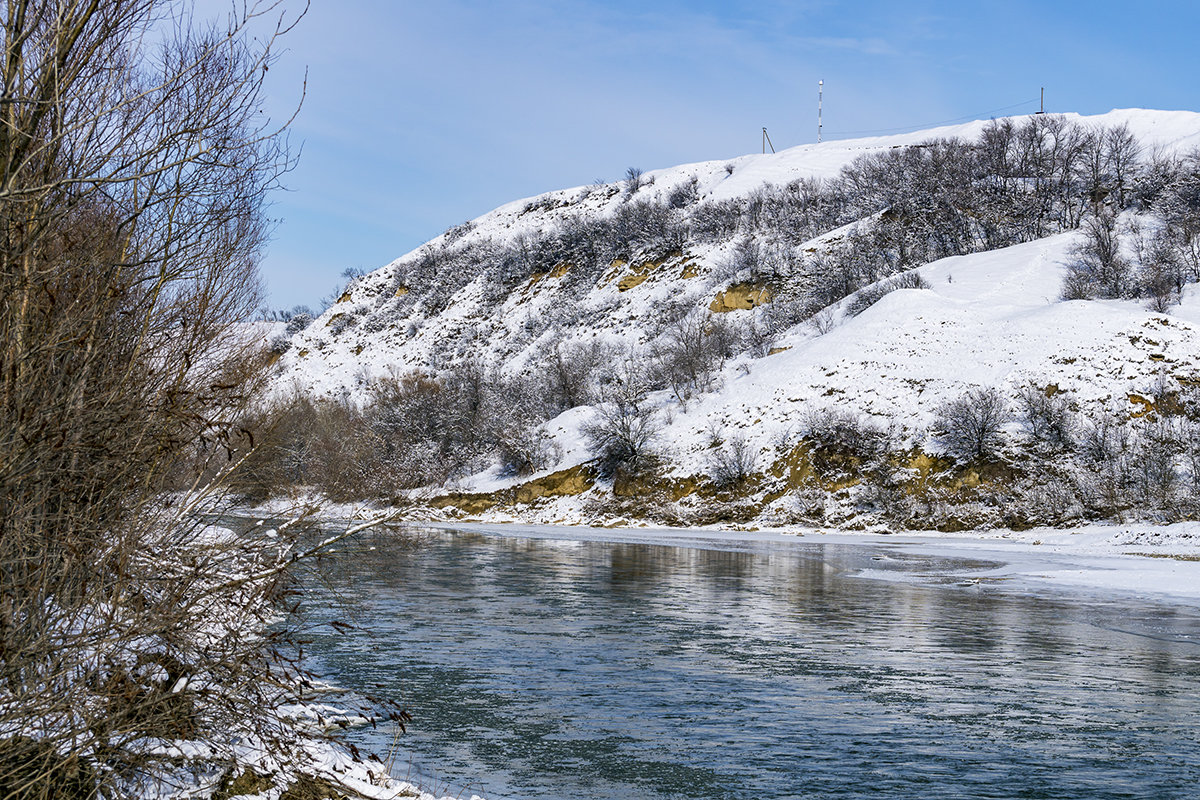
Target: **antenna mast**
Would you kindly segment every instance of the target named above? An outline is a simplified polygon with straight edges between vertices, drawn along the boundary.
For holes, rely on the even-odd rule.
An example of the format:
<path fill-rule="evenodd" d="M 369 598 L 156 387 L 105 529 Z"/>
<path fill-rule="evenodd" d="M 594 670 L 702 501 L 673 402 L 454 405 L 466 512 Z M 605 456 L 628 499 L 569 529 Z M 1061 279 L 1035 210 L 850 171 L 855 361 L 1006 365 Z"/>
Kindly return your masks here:
<path fill-rule="evenodd" d="M 769 145 L 773 154 L 776 152 L 767 132 L 766 126 L 762 128 L 763 140 L 763 154 L 765 154 L 767 146 Z"/>
<path fill-rule="evenodd" d="M 822 117 L 823 95 L 823 78 L 818 83 L 818 130 L 817 143 L 820 143 L 822 139 Z"/>

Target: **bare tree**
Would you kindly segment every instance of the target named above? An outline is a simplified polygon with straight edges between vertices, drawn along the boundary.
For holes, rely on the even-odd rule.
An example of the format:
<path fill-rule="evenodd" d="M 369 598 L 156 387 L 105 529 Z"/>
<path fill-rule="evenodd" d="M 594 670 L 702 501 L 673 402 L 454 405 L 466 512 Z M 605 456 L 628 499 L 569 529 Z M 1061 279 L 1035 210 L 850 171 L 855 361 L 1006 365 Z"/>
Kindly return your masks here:
<path fill-rule="evenodd" d="M 1186 430 L 1181 420 L 1157 415 L 1142 427 L 1138 439 L 1134 457 L 1134 466 L 1139 490 L 1145 504 L 1166 511 L 1173 511 L 1185 479 L 1180 462 L 1180 456 L 1186 452 L 1185 440 Z"/>
<path fill-rule="evenodd" d="M 635 193 L 642 187 L 643 183 L 642 179 L 643 171 L 641 168 L 631 166 L 626 170 L 625 181 L 625 188 L 627 193 L 631 195 Z"/>
<path fill-rule="evenodd" d="M 708 458 L 708 472 L 713 484 L 722 489 L 741 488 L 757 473 L 759 451 L 742 436 L 735 434 L 718 444 Z"/>
<path fill-rule="evenodd" d="M 1124 407 L 1095 409 L 1084 418 L 1077 444 L 1079 455 L 1088 468 L 1080 478 L 1082 492 L 1090 504 L 1107 513 L 1118 513 L 1134 504 L 1133 465 L 1136 442 Z"/>
<path fill-rule="evenodd" d="M 1018 392 L 1017 401 L 1019 416 L 1034 441 L 1056 448 L 1069 448 L 1074 444 L 1078 426 L 1075 416 L 1066 397 L 1060 392 L 1031 385 L 1023 388 Z"/>
<path fill-rule="evenodd" d="M 597 340 L 565 341 L 561 333 L 555 332 L 538 351 L 535 356 L 537 368 L 544 383 L 548 402 L 556 412 L 586 404 L 594 394 L 598 375 L 616 355 L 612 346 Z"/>
<path fill-rule="evenodd" d="M 160 0 L 7 0 L 0 9 L 5 48 L 0 67 L 0 793 L 8 797 L 19 780 L 25 797 L 48 797 L 72 781 L 111 797 L 150 791 L 137 780 L 167 779 L 171 754 L 146 746 L 146 741 L 209 737 L 218 742 L 234 725 L 268 734 L 275 721 L 263 716 L 280 678 L 262 624 L 285 589 L 286 542 L 202 538 L 195 502 L 167 502 L 163 493 L 215 475 L 219 483 L 250 442 L 236 424 L 263 361 L 240 327 L 260 304 L 257 263 L 269 229 L 264 199 L 292 163 L 280 123 L 265 116 L 263 84 L 276 40 L 292 24 L 276 3 L 234 4 L 222 23 L 196 24 L 190 4 Z M 248 34 L 266 23 L 266 38 Z"/>
<path fill-rule="evenodd" d="M 1122 125 L 1107 129 L 1103 133 L 1102 145 L 1105 159 L 1115 191 L 1118 207 L 1125 208 L 1132 188 L 1132 179 L 1143 149 L 1126 124 Z"/>
<path fill-rule="evenodd" d="M 709 391 L 713 386 L 719 370 L 740 348 L 740 333 L 722 318 L 712 314 L 681 316 L 650 349 L 649 354 L 656 384 L 668 386 L 681 403 L 686 402 L 693 392 Z"/>
<path fill-rule="evenodd" d="M 583 426 L 583 432 L 599 462 L 600 471 L 607 477 L 638 473 L 654 464 L 656 439 L 661 426 L 654 407 L 648 400 L 648 383 L 631 354 L 621 366 L 617 375 L 604 388 L 593 419 Z"/>
<path fill-rule="evenodd" d="M 1098 213 L 1088 218 L 1084 225 L 1085 238 L 1075 250 L 1075 258 L 1068 266 L 1062 294 L 1064 299 L 1086 299 L 1091 297 L 1118 298 L 1128 297 L 1135 288 L 1132 278 L 1133 270 L 1132 265 L 1122 252 L 1116 217 L 1109 209 L 1101 209 Z"/>
<path fill-rule="evenodd" d="M 996 388 L 975 388 L 953 400 L 948 401 L 938 408 L 934 425 L 934 429 L 948 450 L 958 458 L 983 460 L 992 457 L 1002 444 L 1002 426 L 1008 421 L 1010 414 L 1005 397 Z"/>

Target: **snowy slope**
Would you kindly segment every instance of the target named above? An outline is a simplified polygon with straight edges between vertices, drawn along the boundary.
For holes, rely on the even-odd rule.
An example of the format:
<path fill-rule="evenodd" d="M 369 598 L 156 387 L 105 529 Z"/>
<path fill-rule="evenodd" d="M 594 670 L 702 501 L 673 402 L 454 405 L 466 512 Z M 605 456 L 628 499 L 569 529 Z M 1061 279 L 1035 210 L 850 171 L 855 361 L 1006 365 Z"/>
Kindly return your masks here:
<path fill-rule="evenodd" d="M 997 251 L 945 259 L 919 270 L 932 288 L 898 290 L 823 335 L 800 331 L 780 344 L 792 349 L 727 369 L 725 387 L 676 417 L 663 439 L 673 443 L 680 472 L 701 471 L 713 426 L 742 435 L 764 451 L 782 436 L 795 432 L 808 411 L 828 408 L 850 410 L 917 432 L 929 425 L 937 405 L 974 387 L 997 387 L 1011 397 L 1021 387 L 1055 385 L 1082 406 L 1113 403 L 1126 411 L 1138 411 L 1127 395 L 1154 398 L 1162 388 L 1178 389 L 1178 379 L 1200 381 L 1200 294 L 1193 289 L 1176 315 L 1152 314 L 1133 301 L 1057 301 L 1064 262 L 1077 235 L 1069 233 Z"/>
<path fill-rule="evenodd" d="M 670 302 L 705 308 L 731 280 L 724 267 L 733 248 L 730 242 L 688 250 L 687 257 L 658 268 L 614 263 L 613 270 L 583 296 L 564 300 L 561 275 L 536 276 L 497 306 L 484 297 L 486 288 L 478 280 L 467 283 L 444 308 L 430 315 L 419 303 L 398 307 L 397 293 L 420 295 L 423 287 L 403 285 L 404 268 L 425 253 L 452 240 L 454 244 L 511 243 L 520 237 L 555 229 L 573 216 L 611 217 L 627 200 L 619 183 L 562 190 L 507 204 L 438 238 L 357 281 L 343 297 L 295 339 L 295 346 L 282 358 L 278 387 L 362 399 L 361 388 L 369 378 L 415 369 L 438 370 L 457 353 L 470 352 L 518 367 L 538 341 L 529 335 L 569 301 L 587 320 L 570 319 L 568 334 L 580 338 L 596 335 L 624 344 L 644 343 L 659 308 Z M 935 137 L 971 139 L 988 124 L 980 121 L 907 134 L 802 145 L 777 153 L 687 165 L 645 172 L 638 199 L 661 199 L 693 180 L 701 202 L 746 198 L 766 185 L 779 186 L 798 179 L 832 177 L 859 156 L 914 144 Z M 1064 118 L 1089 126 L 1127 125 L 1148 152 L 1184 152 L 1200 145 L 1200 114 L 1186 111 L 1150 111 L 1134 109 L 1087 117 L 1069 114 Z M 1043 298 L 1055 295 L 1050 278 L 1040 290 Z M 638 281 L 632 286 L 622 286 L 622 277 Z M 338 320 L 357 323 L 343 330 Z"/>

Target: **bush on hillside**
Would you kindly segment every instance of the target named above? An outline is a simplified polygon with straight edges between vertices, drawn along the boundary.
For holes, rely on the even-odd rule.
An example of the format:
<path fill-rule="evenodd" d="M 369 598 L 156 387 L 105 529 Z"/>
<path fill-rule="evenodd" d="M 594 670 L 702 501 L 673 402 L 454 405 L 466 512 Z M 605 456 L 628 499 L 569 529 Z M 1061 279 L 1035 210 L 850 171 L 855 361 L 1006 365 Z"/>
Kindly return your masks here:
<path fill-rule="evenodd" d="M 1019 418 L 1034 441 L 1055 449 L 1064 449 L 1071 448 L 1075 442 L 1078 425 L 1075 415 L 1066 396 L 1055 388 L 1042 388 L 1030 385 L 1019 390 L 1017 396 L 1017 406 Z"/>
<path fill-rule="evenodd" d="M 1003 445 L 1002 427 L 1010 418 L 1007 399 L 998 389 L 988 387 L 972 389 L 957 398 L 945 402 L 937 409 L 933 428 L 946 452 L 963 461 L 985 461 L 995 456 Z"/>
<path fill-rule="evenodd" d="M 1075 258 L 1068 264 L 1061 297 L 1067 300 L 1101 298 L 1117 299 L 1135 296 L 1136 286 L 1133 279 L 1134 266 L 1122 251 L 1121 240 L 1116 217 L 1108 208 L 1088 218 L 1083 227 L 1084 238 L 1075 249 Z"/>
<path fill-rule="evenodd" d="M 652 386 L 669 388 L 679 402 L 684 403 L 696 392 L 705 392 L 712 389 L 719 369 L 740 349 L 740 332 L 722 316 L 706 313 L 689 315 L 680 319 L 663 334 L 648 350 L 649 369 L 647 378 Z"/>
<path fill-rule="evenodd" d="M 644 373 L 633 359 L 628 359 L 623 363 L 619 374 L 603 388 L 599 403 L 595 407 L 592 419 L 581 428 L 592 452 L 597 457 L 600 474 L 607 478 L 638 475 L 653 467 L 657 460 L 657 438 L 662 426 L 655 407 L 648 401 L 649 383 Z"/>
<path fill-rule="evenodd" d="M 758 471 L 759 451 L 743 437 L 736 434 L 716 443 L 715 447 L 709 454 L 707 468 L 709 478 L 718 489 L 734 489 L 744 487 L 747 483 Z"/>
<path fill-rule="evenodd" d="M 285 328 L 286 334 L 290 337 L 306 329 L 313 322 L 313 317 L 310 312 L 304 311 L 294 314 L 288 321 Z"/>

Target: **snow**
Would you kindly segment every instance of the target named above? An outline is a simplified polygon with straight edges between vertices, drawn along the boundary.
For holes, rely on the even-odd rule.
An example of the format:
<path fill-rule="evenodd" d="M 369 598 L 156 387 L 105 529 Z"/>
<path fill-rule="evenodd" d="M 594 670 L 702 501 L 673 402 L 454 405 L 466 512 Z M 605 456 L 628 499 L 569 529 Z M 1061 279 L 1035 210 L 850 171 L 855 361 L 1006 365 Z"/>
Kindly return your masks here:
<path fill-rule="evenodd" d="M 1057 301 L 1064 268 L 1079 234 L 1067 233 L 1005 249 L 939 260 L 918 270 L 932 288 L 895 290 L 856 317 L 844 318 L 823 336 L 802 327 L 776 345 L 791 348 L 761 359 L 741 359 L 726 367 L 722 387 L 680 410 L 665 391 L 657 399 L 672 412 L 660 439 L 678 476 L 705 472 L 713 430 L 737 433 L 766 455 L 779 439 L 795 433 L 808 412 L 827 408 L 848 409 L 886 425 L 893 422 L 912 435 L 929 425 L 938 406 L 974 387 L 997 387 L 1011 396 L 1023 387 L 1056 385 L 1083 408 L 1114 404 L 1133 411 L 1128 394 L 1152 398 L 1178 378 L 1200 379 L 1200 293 L 1193 288 L 1169 315 L 1147 311 L 1139 301 Z M 592 457 L 579 427 L 590 417 L 587 409 L 572 409 L 547 425 L 565 455 L 549 472 L 583 463 Z M 466 479 L 457 487 L 463 491 L 491 492 L 517 482 L 489 472 Z M 570 511 L 556 507 L 558 519 Z"/>
<path fill-rule="evenodd" d="M 511 349 L 520 348 L 522 320 L 546 315 L 557 300 L 554 292 L 545 288 L 554 278 L 513 293 L 497 310 L 483 306 L 478 281 L 461 288 L 445 311 L 427 318 L 420 314 L 385 320 L 368 334 L 361 325 L 335 336 L 330 326 L 335 316 L 359 309 L 369 318 L 404 263 L 418 256 L 424 245 L 371 273 L 353 286 L 344 302 L 336 303 L 293 340 L 295 346 L 281 360 L 282 374 L 275 384 L 277 392 L 303 391 L 362 400 L 364 380 L 413 369 L 446 366 L 438 362 L 438 346 L 476 324 L 475 314 L 488 314 L 496 329 L 474 345 L 519 365 L 522 356 L 511 357 Z M 768 184 L 780 186 L 798 179 L 833 177 L 860 156 L 914 144 L 936 137 L 974 139 L 989 122 L 978 121 L 905 134 L 800 145 L 774 154 L 758 154 L 647 171 L 637 197 L 665 198 L 672 190 L 695 179 L 702 202 L 743 198 Z M 596 336 L 627 345 L 638 342 L 645 332 L 627 322 L 653 318 L 655 309 L 670 300 L 705 307 L 720 283 L 719 273 L 730 252 L 729 241 L 708 247 L 688 248 L 701 274 L 697 280 L 659 275 L 630 291 L 620 292 L 614 280 L 597 286 L 579 301 L 582 307 L 596 311 L 596 320 L 570 332 L 577 338 Z M 461 242 L 511 242 L 519 236 L 554 229 L 573 214 L 584 213 L 600 217 L 614 214 L 626 199 L 618 184 L 570 188 L 508 203 L 472 221 L 470 231 L 460 235 Z M 1127 125 L 1148 153 L 1175 154 L 1200 146 L 1200 113 L 1127 109 L 1091 116 L 1064 114 L 1065 119 L 1092 127 Z M 1027 288 L 1048 301 L 1057 295 L 1057 278 L 1049 274 Z M 974 262 L 945 267 L 961 281 Z M 830 231 L 805 246 L 815 247 L 837 235 Z M 448 240 L 445 233 L 427 244 L 436 246 Z M 411 337 L 405 332 L 411 324 L 417 329 Z M 957 293 L 942 292 L 948 299 Z"/>

